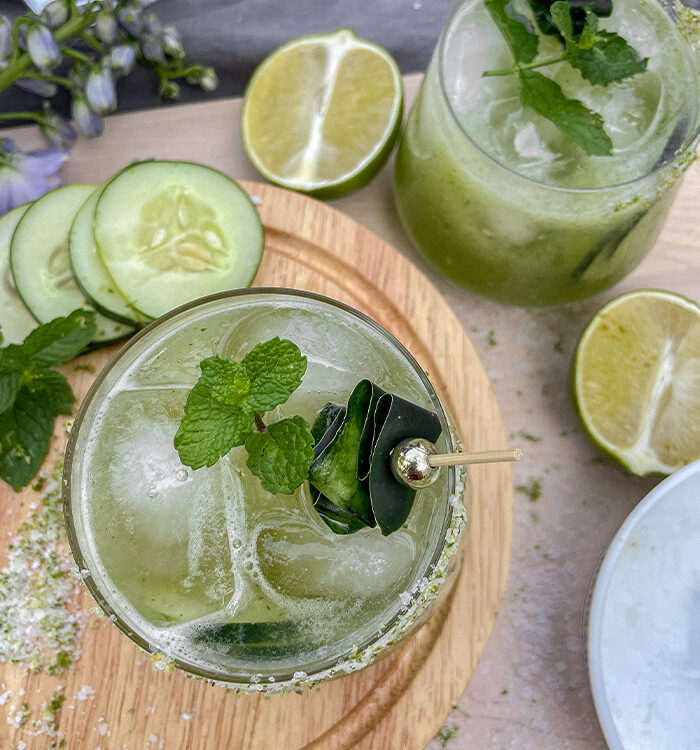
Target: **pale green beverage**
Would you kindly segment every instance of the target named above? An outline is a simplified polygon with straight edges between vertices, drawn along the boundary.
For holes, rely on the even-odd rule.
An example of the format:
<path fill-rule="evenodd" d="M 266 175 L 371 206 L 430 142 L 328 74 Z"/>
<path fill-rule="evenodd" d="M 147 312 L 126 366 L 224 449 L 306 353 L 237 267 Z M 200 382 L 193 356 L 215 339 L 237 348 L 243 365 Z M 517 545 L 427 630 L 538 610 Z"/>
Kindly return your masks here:
<path fill-rule="evenodd" d="M 402 136 L 396 161 L 395 192 L 399 213 L 409 234 L 428 259 L 453 280 L 480 294 L 511 304 L 540 305 L 562 303 L 589 296 L 617 282 L 636 266 L 655 243 L 680 181 L 680 176 L 693 157 L 700 118 L 697 44 L 695 52 L 673 19 L 656 0 L 613 0 L 612 16 L 599 19 L 600 27 L 623 36 L 649 63 L 646 71 L 606 86 L 593 86 L 566 62 L 539 69 L 555 80 L 569 98 L 576 98 L 603 117 L 613 144 L 613 156 L 590 156 L 541 115 L 521 105 L 517 76 L 482 77 L 482 72 L 512 66 L 512 54 L 482 0 L 468 0 L 458 6 L 441 37 Z M 562 54 L 558 39 L 540 34 L 538 60 Z M 532 18 L 527 1 L 515 0 L 514 9 Z"/>
<path fill-rule="evenodd" d="M 69 536 L 74 554 L 92 595 L 135 642 L 192 673 L 244 689 L 275 690 L 344 673 L 384 653 L 420 621 L 457 566 L 452 558 L 464 518 L 459 475 L 445 470 L 435 485 L 419 492 L 404 528 L 386 537 L 373 528 L 345 536 L 332 533 L 314 510 L 306 483 L 293 495 L 270 495 L 247 467 L 244 448 L 235 448 L 212 467 L 194 470 L 182 465 L 173 443 L 188 392 L 198 379 L 200 360 L 213 355 L 240 361 L 255 345 L 276 336 L 294 341 L 309 361 L 301 386 L 278 411 L 277 418 L 299 414 L 310 424 L 325 402 L 345 402 L 356 383 L 363 378 L 438 414 L 443 430 L 438 447 L 449 451 L 453 446 L 449 423 L 424 372 L 400 344 L 372 321 L 341 304 L 301 292 L 248 290 L 213 296 L 170 313 L 130 341 L 103 372 L 85 401 L 70 440 L 64 477 Z"/>

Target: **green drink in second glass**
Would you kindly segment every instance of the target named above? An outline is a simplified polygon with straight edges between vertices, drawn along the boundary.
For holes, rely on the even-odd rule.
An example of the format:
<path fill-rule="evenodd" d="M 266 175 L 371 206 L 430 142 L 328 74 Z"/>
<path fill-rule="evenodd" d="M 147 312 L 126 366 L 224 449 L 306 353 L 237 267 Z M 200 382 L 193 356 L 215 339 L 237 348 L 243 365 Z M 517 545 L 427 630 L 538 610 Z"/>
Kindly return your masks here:
<path fill-rule="evenodd" d="M 307 482 L 291 494 L 271 494 L 248 467 L 243 446 L 234 448 L 212 466 L 192 469 L 182 463 L 173 444 L 187 396 L 200 374 L 200 361 L 213 355 L 239 362 L 258 344 L 276 336 L 294 342 L 308 361 L 300 386 L 287 401 L 265 416 L 269 423 L 298 414 L 310 424 L 326 402 L 344 402 L 363 377 L 435 414 L 442 428 L 438 449 L 453 450 L 451 428 L 436 394 L 418 364 L 392 336 L 364 316 L 340 304 L 305 293 L 254 289 L 222 294 L 173 311 L 135 337 L 110 363 L 86 398 L 70 438 L 64 476 L 68 529 L 73 553 L 93 596 L 123 630 L 141 646 L 191 673 L 244 690 L 285 690 L 357 669 L 386 652 L 425 618 L 438 594 L 448 589 L 457 569 L 459 533 L 463 525 L 462 482 L 454 468 L 443 470 L 436 484 L 417 493 L 410 515 L 400 529 L 386 536 L 374 527 L 343 535 L 332 532 L 316 510 Z"/>
<path fill-rule="evenodd" d="M 699 117 L 698 55 L 673 18 L 656 0 L 614 0 L 611 16 L 598 19 L 599 27 L 624 37 L 647 62 L 646 70 L 605 86 L 592 84 L 567 62 L 537 69 L 559 85 L 568 98 L 581 100 L 590 111 L 602 114 L 612 145 L 612 156 L 589 155 L 549 120 L 522 104 L 519 79 L 514 75 L 483 76 L 484 72 L 513 66 L 513 55 L 483 0 L 466 0 L 455 11 L 437 47 L 402 136 L 396 161 L 395 193 L 400 216 L 413 241 L 438 268 L 455 281 L 480 294 L 511 304 L 540 305 L 563 303 L 589 296 L 619 281 L 639 263 L 656 240 L 686 166 L 693 160 Z M 539 49 L 531 70 L 540 62 L 563 54 L 559 38 L 538 32 Z M 536 30 L 529 3 L 516 0 L 507 5 L 507 12 L 519 13 Z"/>

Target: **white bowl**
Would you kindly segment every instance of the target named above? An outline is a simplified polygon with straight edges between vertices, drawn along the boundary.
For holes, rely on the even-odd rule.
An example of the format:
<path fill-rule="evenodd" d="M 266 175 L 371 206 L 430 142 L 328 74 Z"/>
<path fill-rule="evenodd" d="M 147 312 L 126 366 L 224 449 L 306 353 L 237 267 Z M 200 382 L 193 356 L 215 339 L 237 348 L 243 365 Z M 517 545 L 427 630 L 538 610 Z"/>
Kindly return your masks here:
<path fill-rule="evenodd" d="M 700 746 L 700 573 L 700 464 L 698 460 L 671 475 L 654 488 L 628 516 L 609 545 L 595 583 L 589 616 L 588 641 L 588 665 L 593 698 L 603 732 L 611 750 L 698 750 Z"/>

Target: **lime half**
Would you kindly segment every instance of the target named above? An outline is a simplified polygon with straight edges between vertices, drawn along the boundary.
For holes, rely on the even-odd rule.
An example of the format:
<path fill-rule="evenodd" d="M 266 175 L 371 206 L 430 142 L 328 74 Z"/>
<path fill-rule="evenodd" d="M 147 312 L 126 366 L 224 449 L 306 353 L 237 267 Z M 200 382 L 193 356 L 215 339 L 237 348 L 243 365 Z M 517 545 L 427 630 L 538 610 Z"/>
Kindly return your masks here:
<path fill-rule="evenodd" d="M 244 96 L 241 125 L 243 145 L 253 165 L 269 182 L 321 198 L 336 197 L 366 184 L 385 162 L 396 140 L 402 119 L 403 97 L 401 74 L 393 58 L 381 47 L 357 37 L 351 30 L 342 29 L 331 34 L 308 36 L 291 41 L 274 52 L 263 61 L 253 75 Z"/>
<path fill-rule="evenodd" d="M 660 290 L 638 290 L 620 296 L 605 305 L 593 318 L 581 336 L 574 360 L 574 395 L 582 422 L 594 441 L 634 474 L 642 476 L 653 473 L 668 474 L 700 457 L 700 307 L 694 302 L 674 293 Z"/>

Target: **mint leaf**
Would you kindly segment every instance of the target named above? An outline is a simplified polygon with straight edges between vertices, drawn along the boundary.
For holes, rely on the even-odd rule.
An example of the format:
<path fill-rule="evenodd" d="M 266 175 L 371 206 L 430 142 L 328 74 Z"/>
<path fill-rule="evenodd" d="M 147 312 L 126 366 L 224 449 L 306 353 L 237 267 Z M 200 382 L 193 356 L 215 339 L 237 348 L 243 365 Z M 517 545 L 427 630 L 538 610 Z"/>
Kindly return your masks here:
<path fill-rule="evenodd" d="M 305 420 L 298 415 L 269 425 L 266 431 L 261 433 L 253 432 L 246 438 L 245 447 L 249 454 L 247 464 L 252 473 L 260 478 L 263 486 L 270 493 L 292 494 L 303 482 L 307 477 L 310 465 L 314 459 L 313 438 Z"/>
<path fill-rule="evenodd" d="M 648 58 L 641 58 L 635 49 L 623 38 L 615 33 L 597 29 L 597 19 L 593 13 L 587 11 L 587 25 L 582 33 L 580 42 L 576 45 L 567 44 L 568 59 L 571 65 L 579 70 L 582 76 L 592 84 L 604 86 L 645 71 L 647 67 Z"/>
<path fill-rule="evenodd" d="M 67 380 L 61 373 L 53 370 L 45 370 L 33 378 L 25 387 L 34 400 L 41 400 L 50 410 L 53 416 L 64 415 L 71 415 L 75 397 Z"/>
<path fill-rule="evenodd" d="M 16 396 L 13 406 L 0 414 L 0 475 L 17 493 L 29 483 L 41 464 L 48 451 L 53 430 L 54 416 L 48 404 L 34 398 L 27 388 L 22 388 Z"/>
<path fill-rule="evenodd" d="M 36 367 L 60 366 L 79 354 L 89 345 L 93 338 L 96 330 L 96 312 L 79 309 L 74 311 L 68 317 L 60 317 L 38 327 L 29 334 L 21 346 L 24 355 Z"/>
<path fill-rule="evenodd" d="M 277 337 L 254 347 L 242 361 L 242 365 L 249 377 L 251 385 L 250 394 L 246 401 L 246 407 L 255 412 L 264 413 L 287 401 L 293 392 L 299 387 L 307 366 L 307 359 L 293 342 Z"/>
<path fill-rule="evenodd" d="M 211 466 L 236 446 L 242 445 L 252 429 L 253 414 L 216 398 L 215 392 L 222 392 L 221 384 L 213 386 L 200 379 L 188 395 L 185 407 L 185 415 L 174 438 L 174 443 L 183 464 L 195 469 L 205 466 Z"/>
<path fill-rule="evenodd" d="M 202 374 L 199 382 L 209 388 L 212 398 L 216 401 L 232 407 L 240 407 L 250 393 L 251 383 L 242 365 L 232 360 L 225 360 L 215 356 L 202 360 L 200 366 Z"/>
<path fill-rule="evenodd" d="M 485 0 L 485 5 L 489 13 L 503 35 L 516 61 L 520 63 L 530 63 L 537 55 L 539 41 L 528 18 L 515 10 L 513 0 Z"/>
<path fill-rule="evenodd" d="M 585 25 L 587 9 L 598 17 L 609 17 L 612 12 L 612 0 L 569 0 L 565 3 L 570 9 L 573 34 L 580 34 Z M 552 10 L 557 3 L 550 0 L 530 0 L 530 5 L 537 25 L 544 34 L 553 35 L 560 35 Z"/>
<path fill-rule="evenodd" d="M 569 3 L 562 0 L 558 0 L 551 5 L 550 12 L 552 21 L 561 35 L 567 42 L 573 40 L 574 32 Z"/>
<path fill-rule="evenodd" d="M 583 150 L 592 155 L 612 155 L 612 141 L 604 130 L 602 116 L 588 109 L 579 100 L 567 98 L 558 83 L 535 71 L 521 69 L 517 72 L 521 83 L 521 105 L 530 107 L 538 113 L 552 122 L 566 135 L 579 145 Z"/>
<path fill-rule="evenodd" d="M 22 384 L 21 374 L 15 371 L 7 370 L 4 372 L 0 365 L 0 415 L 11 407 L 14 403 Z"/>

